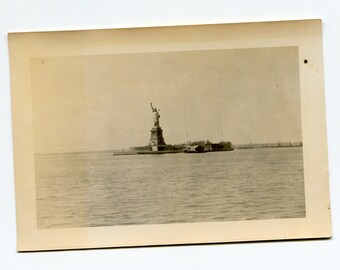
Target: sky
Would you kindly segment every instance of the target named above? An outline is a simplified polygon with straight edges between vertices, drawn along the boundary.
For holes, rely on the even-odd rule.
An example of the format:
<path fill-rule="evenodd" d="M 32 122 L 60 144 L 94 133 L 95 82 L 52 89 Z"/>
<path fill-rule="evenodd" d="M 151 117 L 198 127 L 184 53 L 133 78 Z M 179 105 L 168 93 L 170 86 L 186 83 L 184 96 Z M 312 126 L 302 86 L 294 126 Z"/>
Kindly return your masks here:
<path fill-rule="evenodd" d="M 166 52 L 79 56 L 31 58 L 32 102 L 34 126 L 34 145 L 36 153 L 49 153 L 121 149 L 148 144 L 153 123 L 150 102 L 160 111 L 160 122 L 166 144 L 184 143 L 188 140 L 230 141 L 234 144 L 280 142 L 302 141 L 298 52 L 298 47 L 276 47 L 270 48 L 231 49 L 219 50 Z"/>

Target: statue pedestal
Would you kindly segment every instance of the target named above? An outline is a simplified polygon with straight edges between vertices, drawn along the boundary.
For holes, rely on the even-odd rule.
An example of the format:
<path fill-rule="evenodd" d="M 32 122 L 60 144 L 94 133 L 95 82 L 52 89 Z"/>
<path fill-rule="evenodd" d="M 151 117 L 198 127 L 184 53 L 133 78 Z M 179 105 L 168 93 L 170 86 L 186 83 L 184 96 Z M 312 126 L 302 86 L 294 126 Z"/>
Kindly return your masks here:
<path fill-rule="evenodd" d="M 161 151 L 166 149 L 166 145 L 164 139 L 162 131 L 164 131 L 159 127 L 155 127 L 151 129 L 151 133 L 150 144 L 152 151 Z"/>

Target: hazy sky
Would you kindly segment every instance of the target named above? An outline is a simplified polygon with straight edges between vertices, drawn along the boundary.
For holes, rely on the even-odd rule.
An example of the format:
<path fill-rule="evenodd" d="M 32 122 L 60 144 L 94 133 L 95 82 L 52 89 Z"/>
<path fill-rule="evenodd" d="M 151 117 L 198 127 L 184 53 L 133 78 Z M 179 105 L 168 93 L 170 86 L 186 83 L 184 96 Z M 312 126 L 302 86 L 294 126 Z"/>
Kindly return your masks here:
<path fill-rule="evenodd" d="M 235 144 L 250 143 L 301 141 L 301 125 L 298 52 L 298 47 L 281 47 L 275 48 L 214 50 L 202 51 L 149 53 L 42 58 L 31 58 L 35 147 L 36 153 L 119 149 L 148 144 L 153 123 L 152 114 L 149 103 L 160 109 L 160 122 L 166 143 L 170 144 L 186 142 L 188 133 L 189 140 L 208 139 L 215 142 L 223 140 L 230 141 Z"/>

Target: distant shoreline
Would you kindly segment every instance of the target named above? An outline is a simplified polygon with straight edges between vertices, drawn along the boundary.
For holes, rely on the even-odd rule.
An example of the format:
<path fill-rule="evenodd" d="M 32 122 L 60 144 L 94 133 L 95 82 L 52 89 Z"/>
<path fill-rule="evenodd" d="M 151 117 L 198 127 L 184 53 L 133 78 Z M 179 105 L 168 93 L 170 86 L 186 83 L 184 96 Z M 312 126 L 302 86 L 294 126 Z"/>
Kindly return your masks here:
<path fill-rule="evenodd" d="M 232 146 L 236 149 L 245 149 L 264 148 L 273 148 L 292 147 L 302 147 L 304 143 L 300 142 L 279 142 L 277 143 L 266 143 L 260 144 L 254 143 L 244 144 L 234 145 Z"/>
<path fill-rule="evenodd" d="M 304 146 L 302 142 L 279 142 L 277 143 L 258 143 L 238 144 L 232 145 L 233 148 L 242 150 L 243 149 L 247 149 L 268 148 L 273 148 L 300 147 Z M 120 151 L 131 151 L 131 149 L 111 149 L 109 150 L 102 150 L 84 151 L 80 151 L 60 152 L 40 153 L 36 153 L 33 155 L 37 156 L 48 155 L 69 154 L 75 154 L 96 153 L 100 153 L 106 152 L 110 153 Z"/>

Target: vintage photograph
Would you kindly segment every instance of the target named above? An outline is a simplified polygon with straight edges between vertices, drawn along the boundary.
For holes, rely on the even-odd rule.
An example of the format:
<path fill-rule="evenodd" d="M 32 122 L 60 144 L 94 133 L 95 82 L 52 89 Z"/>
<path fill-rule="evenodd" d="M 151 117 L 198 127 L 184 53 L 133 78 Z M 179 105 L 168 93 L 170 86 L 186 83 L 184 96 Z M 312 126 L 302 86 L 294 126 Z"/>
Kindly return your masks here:
<path fill-rule="evenodd" d="M 22 251 L 231 242 L 290 239 L 326 238 L 331 236 L 331 226 L 328 181 L 328 165 L 323 76 L 322 35 L 322 22 L 318 20 L 156 27 L 21 33 L 12 33 L 8 35 L 10 55 L 17 231 L 17 250 Z"/>
<path fill-rule="evenodd" d="M 282 47 L 186 51 L 151 53 L 31 58 L 32 102 L 34 130 L 34 148 L 36 183 L 37 229 L 142 224 L 156 224 L 294 218 L 305 217 L 305 196 L 304 189 L 298 47 Z"/>

